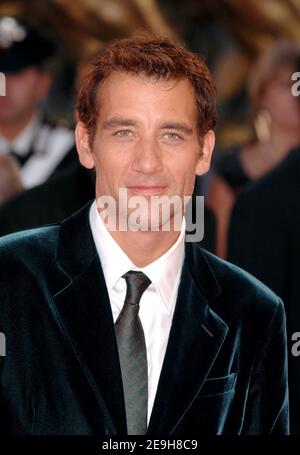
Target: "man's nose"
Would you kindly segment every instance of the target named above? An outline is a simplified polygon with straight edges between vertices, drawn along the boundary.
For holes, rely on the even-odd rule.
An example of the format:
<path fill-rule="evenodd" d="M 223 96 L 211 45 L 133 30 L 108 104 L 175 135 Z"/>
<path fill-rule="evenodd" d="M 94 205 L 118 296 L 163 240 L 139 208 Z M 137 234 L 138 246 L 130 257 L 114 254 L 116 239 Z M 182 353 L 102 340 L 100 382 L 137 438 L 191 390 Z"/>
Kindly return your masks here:
<path fill-rule="evenodd" d="M 132 166 L 135 171 L 144 173 L 145 174 L 151 174 L 159 172 L 162 170 L 162 160 L 161 151 L 158 143 L 153 139 L 148 139 L 146 140 L 140 140 L 136 146 L 136 150 L 134 156 L 134 160 Z"/>

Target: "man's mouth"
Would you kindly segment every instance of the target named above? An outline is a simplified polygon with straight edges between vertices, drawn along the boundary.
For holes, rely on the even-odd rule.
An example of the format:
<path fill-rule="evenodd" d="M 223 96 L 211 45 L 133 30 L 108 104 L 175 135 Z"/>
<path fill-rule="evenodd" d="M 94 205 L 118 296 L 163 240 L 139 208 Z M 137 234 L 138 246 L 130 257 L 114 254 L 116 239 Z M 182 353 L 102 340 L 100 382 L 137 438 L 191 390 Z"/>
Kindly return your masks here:
<path fill-rule="evenodd" d="M 127 189 L 132 193 L 137 195 L 146 196 L 150 196 L 159 195 L 163 194 L 166 188 L 166 186 L 154 185 L 130 185 L 132 186 L 127 186 Z"/>

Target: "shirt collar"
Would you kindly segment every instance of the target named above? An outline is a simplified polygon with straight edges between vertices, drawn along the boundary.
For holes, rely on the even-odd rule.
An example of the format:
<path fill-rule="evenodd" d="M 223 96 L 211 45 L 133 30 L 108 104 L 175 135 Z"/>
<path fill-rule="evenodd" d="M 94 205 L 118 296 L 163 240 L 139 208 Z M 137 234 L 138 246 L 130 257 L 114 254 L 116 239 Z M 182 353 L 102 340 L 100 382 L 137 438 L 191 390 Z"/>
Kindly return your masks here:
<path fill-rule="evenodd" d="M 108 292 L 112 290 L 120 278 L 130 270 L 137 270 L 142 271 L 148 276 L 164 304 L 168 312 L 171 312 L 172 307 L 177 291 L 177 287 L 175 284 L 179 279 L 184 257 L 185 227 L 185 217 L 183 220 L 181 230 L 178 238 L 169 250 L 153 262 L 142 268 L 137 267 L 124 252 L 108 231 L 97 209 L 96 201 L 95 200 L 90 209 L 90 224 L 95 244 L 101 263 Z"/>
<path fill-rule="evenodd" d="M 0 147 L 2 152 L 7 153 L 11 150 L 14 150 L 17 154 L 21 156 L 25 155 L 30 149 L 33 143 L 36 132 L 38 127 L 40 123 L 40 119 L 39 116 L 35 115 L 23 130 L 11 141 L 6 140 L 5 137 L 0 134 Z"/>

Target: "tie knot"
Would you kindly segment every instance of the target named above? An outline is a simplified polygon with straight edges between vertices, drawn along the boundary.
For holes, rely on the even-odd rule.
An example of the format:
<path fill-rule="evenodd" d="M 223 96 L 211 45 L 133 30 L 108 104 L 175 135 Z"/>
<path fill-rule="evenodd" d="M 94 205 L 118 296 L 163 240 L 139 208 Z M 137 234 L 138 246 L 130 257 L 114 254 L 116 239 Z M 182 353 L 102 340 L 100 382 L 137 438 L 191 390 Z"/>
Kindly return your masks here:
<path fill-rule="evenodd" d="M 130 271 L 123 275 L 123 277 L 126 281 L 127 287 L 125 302 L 132 305 L 138 305 L 142 296 L 144 292 L 151 283 L 151 281 L 143 272 L 135 271 Z"/>

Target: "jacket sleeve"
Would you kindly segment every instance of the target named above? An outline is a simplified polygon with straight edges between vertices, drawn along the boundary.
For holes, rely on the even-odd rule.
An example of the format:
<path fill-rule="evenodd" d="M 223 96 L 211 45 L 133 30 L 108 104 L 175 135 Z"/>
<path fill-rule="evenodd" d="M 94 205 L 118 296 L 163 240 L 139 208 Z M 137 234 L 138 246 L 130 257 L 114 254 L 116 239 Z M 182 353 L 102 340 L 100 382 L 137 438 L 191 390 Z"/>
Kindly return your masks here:
<path fill-rule="evenodd" d="M 257 354 L 253 366 L 246 403 L 242 433 L 245 434 L 289 434 L 289 417 L 288 384 L 287 347 L 285 313 L 282 301 L 278 297 L 278 305 L 268 329 L 262 347 Z"/>

